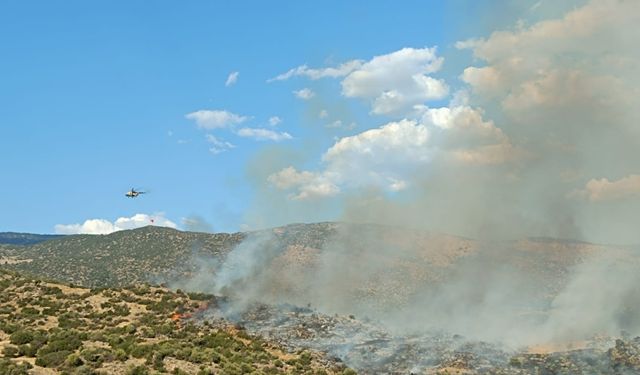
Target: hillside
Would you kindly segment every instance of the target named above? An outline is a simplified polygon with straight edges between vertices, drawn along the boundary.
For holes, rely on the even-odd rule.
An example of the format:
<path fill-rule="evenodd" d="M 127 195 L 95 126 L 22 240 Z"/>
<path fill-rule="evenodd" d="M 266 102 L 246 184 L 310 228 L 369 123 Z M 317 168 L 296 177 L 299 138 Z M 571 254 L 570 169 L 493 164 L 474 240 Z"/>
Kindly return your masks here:
<path fill-rule="evenodd" d="M 139 282 L 162 281 L 189 271 L 191 266 L 190 262 L 193 258 L 204 257 L 221 259 L 251 233 L 218 233 L 214 234 L 178 231 L 170 228 L 148 226 L 138 229 L 121 231 L 106 235 L 70 235 L 26 246 L 0 244 L 0 266 L 38 276 L 71 283 L 87 287 L 115 287 L 124 286 Z M 288 246 L 294 244 L 300 244 L 317 248 L 328 238 L 335 229 L 331 224 L 322 223 L 305 225 L 292 225 L 264 232 L 273 233 L 279 246 Z"/>
<path fill-rule="evenodd" d="M 292 225 L 255 232 L 227 234 L 192 233 L 157 227 L 147 227 L 105 235 L 68 236 L 27 246 L 0 245 L 0 263 L 3 268 L 86 287 L 103 294 L 98 287 L 120 288 L 135 285 L 125 290 L 134 291 L 141 282 L 169 285 L 174 290 L 218 294 L 217 302 L 193 315 L 193 323 L 229 321 L 244 327 L 249 335 L 263 337 L 289 353 L 310 350 L 323 353 L 365 373 L 482 373 L 479 369 L 507 374 L 528 374 L 536 371 L 606 373 L 616 366 L 632 371 L 638 370 L 640 341 L 621 335 L 622 330 L 636 336 L 640 330 L 639 255 L 635 249 L 545 238 L 530 238 L 517 241 L 483 242 L 451 235 L 411 229 L 368 224 L 318 223 Z M 185 297 L 183 293 L 170 292 L 162 287 L 148 287 L 164 291 L 167 304 Z M 94 324 L 86 318 L 81 326 Z M 31 287 L 20 291 L 30 295 Z M 38 318 L 45 314 L 39 309 Z"/>
<path fill-rule="evenodd" d="M 313 273 L 336 273 L 330 277 L 337 283 L 343 282 L 357 298 L 376 297 L 372 303 L 394 304 L 401 303 L 425 286 L 451 279 L 471 264 L 509 269 L 545 285 L 544 294 L 560 290 L 568 269 L 603 250 L 628 253 L 625 249 L 613 249 L 587 243 L 546 239 L 527 239 L 513 242 L 485 243 L 445 234 L 369 224 L 317 223 L 312 224 L 295 224 L 263 231 L 239 233 L 198 233 L 153 226 L 116 232 L 108 235 L 70 235 L 26 246 L 0 244 L 0 266 L 32 275 L 88 287 L 120 287 L 142 282 L 179 284 L 202 271 L 212 277 L 215 270 L 226 258 L 228 253 L 243 242 L 253 247 L 251 256 L 267 263 L 255 265 L 256 270 L 245 270 L 255 277 L 260 277 L 273 287 L 263 291 L 265 297 L 285 291 L 297 302 L 307 304 L 302 300 L 295 300 L 300 295 L 304 300 L 316 286 L 316 278 L 306 279 Z M 207 289 L 207 284 L 196 287 Z"/>
<path fill-rule="evenodd" d="M 60 238 L 64 235 L 42 234 L 23 233 L 9 232 L 0 232 L 0 244 L 23 245 L 29 245 L 38 243 L 53 239 Z"/>
<path fill-rule="evenodd" d="M 5 257 L 4 266 L 30 274 L 89 287 L 103 286 L 116 287 L 151 280 L 181 269 L 193 254 L 205 254 L 213 256 L 220 256 L 227 252 L 244 238 L 243 234 L 211 234 L 183 232 L 168 228 L 156 227 L 147 227 L 139 229 L 117 232 L 107 235 L 74 235 L 26 246 L 0 245 L 0 258 Z"/>
<path fill-rule="evenodd" d="M 137 374 L 160 373 L 185 374 L 283 374 L 287 373 L 314 374 L 349 374 L 354 372 L 315 353 L 304 351 L 290 354 L 277 345 L 248 334 L 245 330 L 222 320 L 208 322 L 192 320 L 192 316 L 215 302 L 212 296 L 174 292 L 161 288 L 142 285 L 126 289 L 91 289 L 71 287 L 28 278 L 0 270 L 0 374 Z"/>

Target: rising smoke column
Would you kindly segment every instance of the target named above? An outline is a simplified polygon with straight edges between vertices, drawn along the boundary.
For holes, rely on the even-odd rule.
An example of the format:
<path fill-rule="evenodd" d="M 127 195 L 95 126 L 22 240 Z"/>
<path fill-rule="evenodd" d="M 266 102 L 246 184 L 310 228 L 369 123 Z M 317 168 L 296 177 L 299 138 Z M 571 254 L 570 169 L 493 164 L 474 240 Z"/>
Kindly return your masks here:
<path fill-rule="evenodd" d="M 454 85 L 434 76 L 445 63 L 437 48 L 404 48 L 354 64 L 339 74 L 343 96 L 370 104 L 373 114 L 389 115 L 393 120 L 338 140 L 321 155 L 318 169 L 304 169 L 292 163 L 294 152 L 259 163 L 261 191 L 281 198 L 267 209 L 280 219 L 293 216 L 311 217 L 327 205 L 341 203 L 344 221 L 388 224 L 402 227 L 452 233 L 479 239 L 473 252 L 457 254 L 448 273 L 434 283 L 421 285 L 394 311 L 378 308 L 358 294 L 404 278 L 425 250 L 415 243 L 402 249 L 379 239 L 378 234 L 346 231 L 322 248 L 311 271 L 294 275 L 288 282 L 304 292 L 293 294 L 264 289 L 274 277 L 269 268 L 281 251 L 271 247 L 268 240 L 252 239 L 232 252 L 215 279 L 216 292 L 247 296 L 243 303 L 258 299 L 314 305 L 326 312 L 354 313 L 383 320 L 391 327 L 406 331 L 440 328 L 472 338 L 518 345 L 587 338 L 596 333 L 616 334 L 622 329 L 638 330 L 638 322 L 631 317 L 638 312 L 637 265 L 607 247 L 576 257 L 575 264 L 556 268 L 563 272 L 561 287 L 543 300 L 537 293 L 547 280 L 528 276 L 532 267 L 517 268 L 513 257 L 520 245 L 510 241 L 528 236 L 579 239 L 609 243 L 632 243 L 640 240 L 635 228 L 640 210 L 640 186 L 636 178 L 640 171 L 638 113 L 639 58 L 635 42 L 639 40 L 640 2 L 604 0 L 589 2 L 561 16 L 529 24 L 514 22 L 513 27 L 459 42 L 455 47 L 472 52 L 474 59 L 458 74 L 466 86 L 453 90 Z M 549 270 L 555 257 L 529 251 Z M 384 274 L 395 263 L 407 265 L 399 277 Z M 432 108 L 428 101 L 449 95 L 449 104 Z M 566 246 L 555 249 L 576 251 L 576 247 Z M 398 288 L 417 286 L 399 283 Z"/>

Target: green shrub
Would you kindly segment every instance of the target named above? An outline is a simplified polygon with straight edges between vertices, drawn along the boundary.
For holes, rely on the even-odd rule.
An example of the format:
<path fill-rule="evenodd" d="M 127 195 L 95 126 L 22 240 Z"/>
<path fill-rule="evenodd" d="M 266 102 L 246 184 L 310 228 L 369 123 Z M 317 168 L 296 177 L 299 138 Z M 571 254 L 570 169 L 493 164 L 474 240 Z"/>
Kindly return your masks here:
<path fill-rule="evenodd" d="M 10 337 L 10 341 L 12 344 L 19 345 L 30 343 L 34 338 L 34 335 L 32 331 L 24 330 L 16 330 Z"/>
<path fill-rule="evenodd" d="M 11 375 L 27 375 L 30 373 L 27 371 L 33 367 L 27 362 L 23 362 L 18 364 L 7 358 L 0 358 L 0 374 Z"/>
<path fill-rule="evenodd" d="M 66 358 L 65 363 L 68 367 L 77 367 L 81 366 L 85 363 L 84 362 L 81 357 L 77 354 L 76 353 L 72 353 Z"/>
<path fill-rule="evenodd" d="M 40 311 L 38 309 L 31 307 L 23 307 L 21 310 L 21 314 L 24 316 L 35 316 L 40 315 Z"/>
<path fill-rule="evenodd" d="M 57 351 L 43 354 L 39 352 L 37 355 L 35 363 L 39 366 L 45 367 L 52 368 L 58 367 L 64 363 L 66 359 L 72 352 L 68 350 L 63 350 L 61 351 Z"/>
<path fill-rule="evenodd" d="M 126 374 L 129 375 L 147 375 L 150 373 L 149 372 L 145 366 L 140 365 L 129 369 Z"/>
<path fill-rule="evenodd" d="M 84 324 L 83 323 L 77 313 L 63 313 L 65 314 L 61 314 L 58 318 L 58 327 L 63 328 L 61 329 L 77 328 Z"/>
<path fill-rule="evenodd" d="M 44 354 L 63 351 L 74 351 L 82 346 L 82 339 L 86 339 L 86 334 L 83 335 L 76 331 L 70 330 L 72 331 L 62 331 L 54 334 L 50 336 L 48 343 L 41 348 L 38 352 L 38 354 Z"/>
<path fill-rule="evenodd" d="M 141 358 L 145 357 L 150 353 L 154 351 L 154 347 L 156 347 L 152 344 L 136 344 L 131 347 L 130 354 L 133 357 L 137 358 Z"/>
<path fill-rule="evenodd" d="M 2 353 L 5 357 L 10 358 L 14 358 L 20 356 L 20 351 L 18 347 L 11 345 L 6 345 L 3 350 Z"/>
<path fill-rule="evenodd" d="M 20 353 L 25 356 L 28 357 L 35 357 L 38 349 L 40 347 L 36 347 L 33 343 L 29 344 L 24 344 L 19 346 Z"/>
<path fill-rule="evenodd" d="M 116 358 L 116 354 L 112 351 L 108 349 L 104 348 L 95 348 L 91 349 L 85 349 L 80 352 L 80 357 L 90 366 L 96 368 L 101 366 L 105 362 L 111 362 Z"/>
<path fill-rule="evenodd" d="M 201 367 L 203 368 L 200 368 L 196 375 L 212 375 L 215 373 L 210 369 L 205 367 Z"/>
<path fill-rule="evenodd" d="M 4 331 L 4 332 L 8 334 L 12 334 L 19 330 L 20 327 L 18 325 L 10 323 L 1 323 L 0 321 L 0 329 Z"/>
<path fill-rule="evenodd" d="M 129 356 L 126 351 L 121 348 L 120 348 L 115 351 L 115 356 L 116 360 L 123 362 L 127 360 L 129 357 Z"/>

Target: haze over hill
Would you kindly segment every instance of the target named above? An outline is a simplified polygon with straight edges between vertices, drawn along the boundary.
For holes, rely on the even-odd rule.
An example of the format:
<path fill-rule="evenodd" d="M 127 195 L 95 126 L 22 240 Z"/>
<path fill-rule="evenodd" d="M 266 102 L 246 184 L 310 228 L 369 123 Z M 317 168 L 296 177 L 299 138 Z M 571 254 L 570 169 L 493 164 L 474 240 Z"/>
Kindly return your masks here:
<path fill-rule="evenodd" d="M 382 320 L 395 329 L 442 329 L 486 340 L 509 340 L 514 343 L 535 342 L 542 334 L 540 324 L 548 325 L 544 340 L 552 340 L 559 336 L 571 340 L 599 332 L 618 333 L 620 329 L 637 330 L 639 321 L 632 316 L 638 311 L 637 272 L 639 252 L 627 247 L 598 245 L 576 241 L 546 239 L 525 239 L 517 241 L 482 241 L 419 230 L 369 224 L 317 223 L 293 225 L 249 233 L 217 234 L 185 232 L 167 228 L 149 227 L 103 235 L 75 235 L 27 246 L 0 245 L 3 267 L 84 286 L 123 286 L 141 282 L 166 283 L 176 288 L 214 293 L 231 297 L 239 311 L 255 302 L 286 303 L 302 306 L 309 304 L 327 313 L 355 314 Z M 589 321 L 580 326 L 570 315 L 582 309 L 590 311 Z M 494 326 L 520 328 L 508 334 Z"/>
<path fill-rule="evenodd" d="M 0 244 L 27 245 L 34 244 L 52 239 L 59 238 L 64 235 L 52 234 L 37 234 L 27 233 L 5 232 L 0 232 Z"/>

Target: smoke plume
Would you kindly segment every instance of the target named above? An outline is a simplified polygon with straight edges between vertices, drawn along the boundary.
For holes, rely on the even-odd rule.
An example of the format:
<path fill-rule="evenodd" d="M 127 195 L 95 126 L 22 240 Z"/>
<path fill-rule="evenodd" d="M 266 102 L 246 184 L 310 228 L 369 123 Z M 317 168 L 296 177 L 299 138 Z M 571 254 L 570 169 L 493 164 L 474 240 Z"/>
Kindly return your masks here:
<path fill-rule="evenodd" d="M 452 53 L 470 52 L 475 60 L 458 73 L 463 85 L 457 88 L 436 75 L 446 62 L 435 48 L 406 48 L 360 61 L 339 77 L 343 96 L 363 100 L 374 114 L 384 114 L 393 120 L 337 140 L 322 155 L 315 168 L 308 163 L 309 154 L 296 159 L 280 157 L 270 165 L 267 157 L 251 167 L 264 204 L 252 215 L 257 226 L 268 226 L 271 211 L 279 224 L 290 219 L 319 221 L 337 208 L 342 224 L 333 226 L 323 243 L 313 246 L 283 240 L 277 232 L 257 232 L 231 252 L 208 280 L 211 291 L 235 297 L 239 311 L 256 301 L 310 306 L 327 314 L 348 314 L 374 319 L 395 332 L 409 333 L 443 331 L 477 340 L 501 343 L 513 347 L 584 340 L 600 335 L 617 336 L 622 330 L 640 335 L 640 267 L 638 250 L 620 245 L 639 242 L 640 185 L 636 181 L 640 172 L 639 81 L 640 3 L 636 1 L 592 0 L 556 18 L 514 24 L 512 28 L 460 41 Z M 447 106 L 431 106 L 429 101 L 451 93 Z"/>

